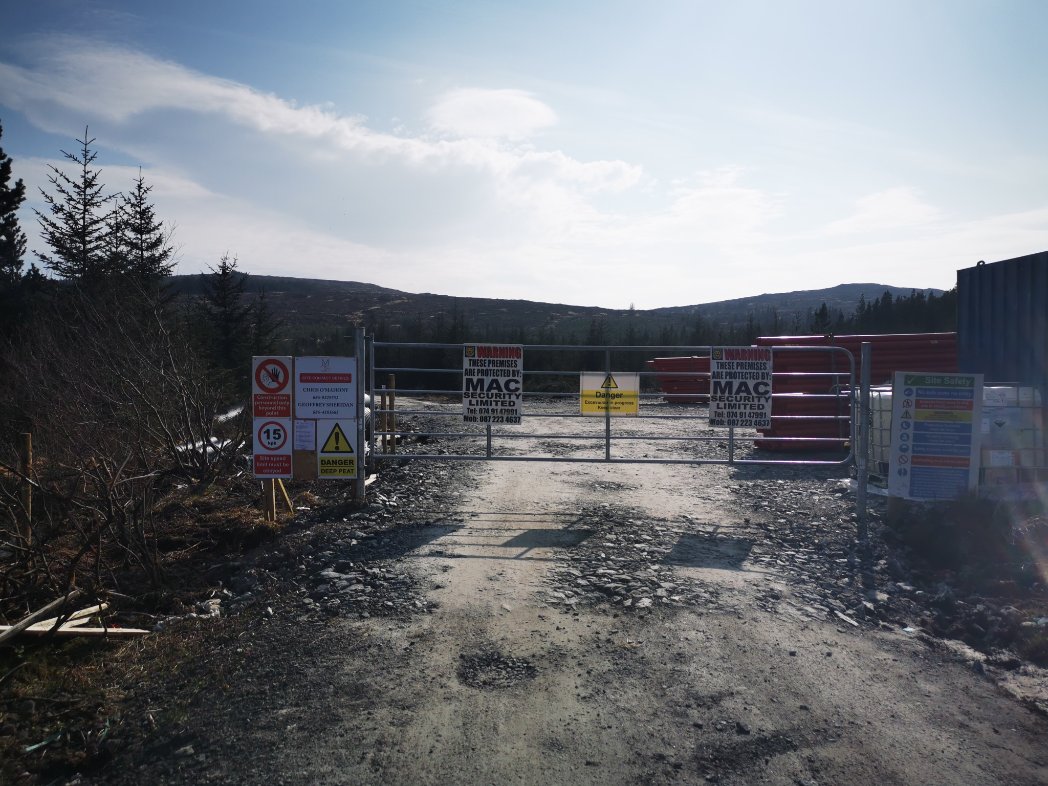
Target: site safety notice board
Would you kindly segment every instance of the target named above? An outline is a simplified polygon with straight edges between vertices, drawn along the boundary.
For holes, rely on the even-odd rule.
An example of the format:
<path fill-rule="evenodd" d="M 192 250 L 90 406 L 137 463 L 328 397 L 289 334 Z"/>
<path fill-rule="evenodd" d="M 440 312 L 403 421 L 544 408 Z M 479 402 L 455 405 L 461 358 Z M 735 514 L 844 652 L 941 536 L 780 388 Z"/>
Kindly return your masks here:
<path fill-rule="evenodd" d="M 309 357 L 269 356 L 253 358 L 252 369 L 253 458 L 254 476 L 262 479 L 301 477 L 356 479 L 360 470 L 357 417 L 360 380 L 355 357 Z"/>
<path fill-rule="evenodd" d="M 954 499 L 974 489 L 978 479 L 983 378 L 982 374 L 956 374 L 920 373 L 899 371 L 894 374 L 892 394 L 892 424 L 888 487 L 891 496 L 914 500 Z"/>

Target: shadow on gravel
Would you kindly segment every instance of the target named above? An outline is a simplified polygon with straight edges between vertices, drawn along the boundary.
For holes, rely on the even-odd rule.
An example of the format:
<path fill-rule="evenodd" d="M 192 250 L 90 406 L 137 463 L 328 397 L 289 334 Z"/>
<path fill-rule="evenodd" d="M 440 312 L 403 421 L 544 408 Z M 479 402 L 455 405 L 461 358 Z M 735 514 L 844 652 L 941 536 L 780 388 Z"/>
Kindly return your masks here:
<path fill-rule="evenodd" d="M 701 533 L 682 535 L 663 559 L 663 563 L 677 566 L 729 570 L 743 570 L 743 564 L 748 557 L 753 547 L 753 540 Z"/>
<path fill-rule="evenodd" d="M 569 548 L 579 545 L 594 533 L 590 530 L 527 529 L 504 542 L 503 546 L 521 548 L 528 550 L 538 548 Z"/>
<path fill-rule="evenodd" d="M 379 559 L 397 559 L 438 539 L 461 529 L 462 525 L 433 525 L 410 529 L 397 530 L 387 535 L 378 537 L 353 549 L 352 556 L 356 559 L 368 560 Z"/>

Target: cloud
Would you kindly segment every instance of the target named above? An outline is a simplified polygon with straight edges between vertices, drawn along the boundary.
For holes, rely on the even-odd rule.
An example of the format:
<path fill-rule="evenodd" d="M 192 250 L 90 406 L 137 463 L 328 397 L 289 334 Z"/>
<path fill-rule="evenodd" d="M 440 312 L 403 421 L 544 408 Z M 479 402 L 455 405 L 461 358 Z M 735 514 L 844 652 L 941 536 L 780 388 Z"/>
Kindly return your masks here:
<path fill-rule="evenodd" d="M 529 94 L 518 90 L 460 90 L 444 96 L 433 108 L 449 129 L 463 135 L 472 125 L 475 135 L 466 138 L 434 139 L 389 134 L 370 129 L 362 117 L 341 115 L 327 105 L 304 106 L 234 81 L 210 76 L 142 52 L 66 37 L 44 41 L 35 48 L 36 63 L 31 68 L 0 62 L 0 102 L 23 112 L 39 126 L 58 133 L 67 129 L 53 118 L 56 110 L 120 124 L 159 109 L 214 115 L 266 135 L 297 138 L 324 145 L 342 154 L 377 163 L 391 161 L 425 169 L 464 167 L 478 169 L 497 176 L 522 175 L 541 166 L 544 175 L 588 189 L 616 191 L 640 182 L 641 168 L 621 161 L 580 161 L 558 152 L 539 152 L 496 144 L 497 137 L 516 138 L 555 122 L 554 112 Z"/>
<path fill-rule="evenodd" d="M 553 126 L 558 118 L 552 109 L 529 93 L 521 90 L 464 88 L 450 91 L 441 96 L 428 112 L 427 116 L 431 126 L 440 132 L 462 137 L 484 137 L 517 140 L 529 137 L 541 129 Z"/>
<path fill-rule="evenodd" d="M 823 232 L 829 235 L 838 235 L 870 233 L 909 228 L 929 224 L 941 218 L 941 213 L 937 208 L 923 201 L 914 188 L 897 187 L 868 195 L 857 200 L 855 212 L 849 217 L 832 222 L 824 227 Z"/>

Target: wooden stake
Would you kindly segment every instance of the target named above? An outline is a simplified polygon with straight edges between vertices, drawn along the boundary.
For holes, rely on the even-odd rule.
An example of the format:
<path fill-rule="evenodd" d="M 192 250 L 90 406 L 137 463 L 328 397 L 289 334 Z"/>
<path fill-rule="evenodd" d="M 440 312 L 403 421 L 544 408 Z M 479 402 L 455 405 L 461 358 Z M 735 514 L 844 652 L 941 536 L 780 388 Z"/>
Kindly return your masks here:
<path fill-rule="evenodd" d="M 276 479 L 276 483 L 280 491 L 289 512 L 294 513 L 294 506 L 284 483 L 282 479 Z"/>
<path fill-rule="evenodd" d="M 32 433 L 21 433 L 22 442 L 21 469 L 23 477 L 21 488 L 21 500 L 25 518 L 23 536 L 27 544 L 32 541 L 32 504 L 33 500 L 32 487 L 29 479 L 32 473 L 33 459 Z"/>
<path fill-rule="evenodd" d="M 388 430 L 388 396 L 386 386 L 383 385 L 381 395 L 381 414 L 377 425 L 381 433 L 381 448 L 383 454 L 387 452 L 388 444 L 388 436 L 386 433 Z"/>
<path fill-rule="evenodd" d="M 392 432 L 390 438 L 390 452 L 395 455 L 397 443 L 395 405 L 396 399 L 396 379 L 394 374 L 389 374 L 388 379 L 389 411 L 390 425 L 388 430 Z"/>

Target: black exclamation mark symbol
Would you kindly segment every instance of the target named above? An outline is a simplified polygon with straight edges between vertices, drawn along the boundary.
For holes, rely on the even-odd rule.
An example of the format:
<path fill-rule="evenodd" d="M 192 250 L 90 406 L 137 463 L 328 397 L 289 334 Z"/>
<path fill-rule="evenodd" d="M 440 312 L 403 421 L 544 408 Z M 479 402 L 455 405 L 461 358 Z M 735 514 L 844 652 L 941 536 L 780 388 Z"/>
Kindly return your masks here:
<path fill-rule="evenodd" d="M 341 452 L 340 439 L 340 432 L 337 426 L 333 435 L 335 442 L 335 452 Z"/>

